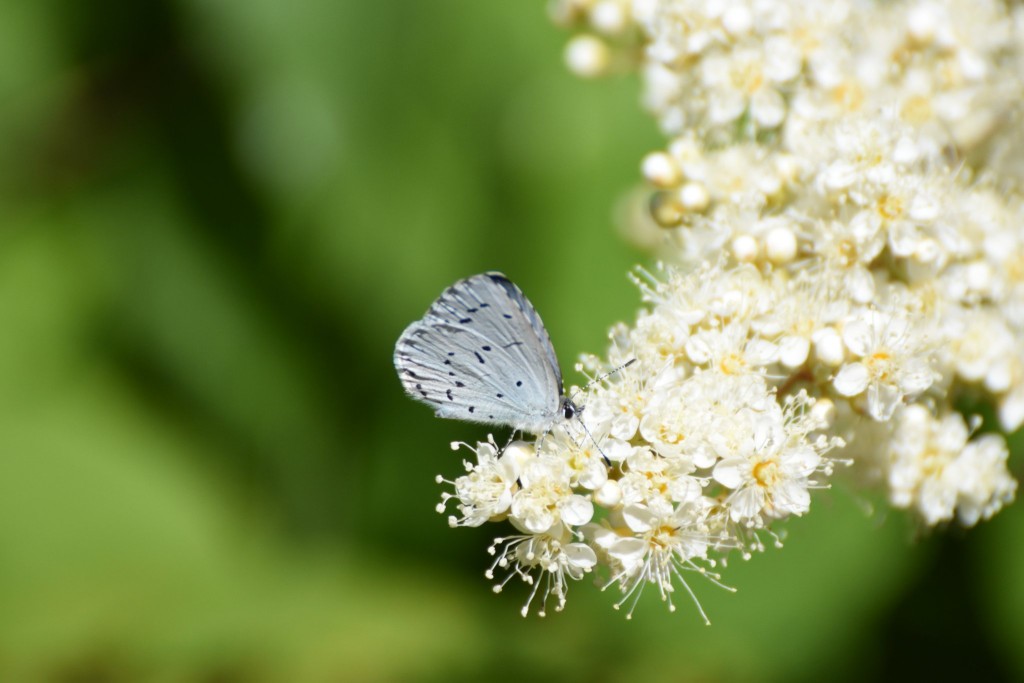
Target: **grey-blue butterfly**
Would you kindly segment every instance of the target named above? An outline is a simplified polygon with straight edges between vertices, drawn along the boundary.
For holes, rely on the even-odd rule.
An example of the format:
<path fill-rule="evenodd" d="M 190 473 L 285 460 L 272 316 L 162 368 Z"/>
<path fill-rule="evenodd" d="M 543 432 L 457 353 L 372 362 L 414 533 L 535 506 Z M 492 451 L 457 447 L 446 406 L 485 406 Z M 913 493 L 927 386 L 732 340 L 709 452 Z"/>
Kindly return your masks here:
<path fill-rule="evenodd" d="M 573 419 L 578 413 L 577 407 L 564 393 L 562 373 L 548 334 L 536 310 L 519 288 L 500 272 L 488 272 L 460 280 L 445 290 L 422 318 L 407 327 L 396 344 L 394 363 L 405 390 L 412 397 L 431 406 L 437 416 L 511 428 L 536 435 L 546 434 L 560 421 Z"/>

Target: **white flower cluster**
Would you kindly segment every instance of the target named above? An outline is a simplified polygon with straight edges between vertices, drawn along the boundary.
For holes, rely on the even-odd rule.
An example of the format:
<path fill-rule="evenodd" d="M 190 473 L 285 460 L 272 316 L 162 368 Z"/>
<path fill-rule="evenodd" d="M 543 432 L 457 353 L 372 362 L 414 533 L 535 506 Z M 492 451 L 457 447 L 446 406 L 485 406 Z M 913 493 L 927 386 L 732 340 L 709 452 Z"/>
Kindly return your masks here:
<path fill-rule="evenodd" d="M 633 324 L 614 327 L 607 359 L 585 358 L 580 367 L 593 377 L 632 362 L 584 389 L 582 418 L 532 443 L 518 442 L 502 450 L 492 442 L 469 447 L 477 455 L 439 508 L 454 504 L 453 526 L 508 520 L 518 532 L 492 546 L 499 588 L 515 576 L 534 586 L 528 600 L 563 607 L 568 584 L 599 567 L 631 610 L 644 586 L 651 583 L 671 607 L 674 590 L 695 573 L 721 585 L 716 571 L 733 551 L 745 558 L 777 539 L 774 522 L 810 510 L 810 489 L 825 487 L 836 463 L 850 464 L 854 482 L 883 488 L 892 506 L 910 511 L 925 527 L 956 520 L 967 527 L 992 516 L 1016 496 L 1004 435 L 1024 425 L 1024 147 L 1016 122 L 1024 102 L 1024 8 L 997 0 L 722 0 L 554 0 L 551 15 L 562 24 L 583 29 L 566 47 L 568 66 L 585 77 L 605 73 L 640 53 L 648 106 L 670 139 L 665 149 L 644 157 L 641 171 L 652 189 L 634 233 L 642 242 L 657 234 L 659 254 L 670 264 L 636 277 L 648 307 Z M 984 403 L 994 407 L 992 425 L 962 417 L 955 407 Z"/>
<path fill-rule="evenodd" d="M 982 144 L 1019 104 L 1022 96 L 1020 42 L 1022 17 L 1002 0 L 921 0 L 894 2 L 879 0 L 720 0 L 553 0 L 550 13 L 559 23 L 583 29 L 566 47 L 568 66 L 582 75 L 597 75 L 612 66 L 612 45 L 639 38 L 644 52 L 639 68 L 646 81 L 646 103 L 668 135 L 696 132 L 707 143 L 733 144 L 740 136 L 764 142 L 788 136 L 808 125 L 841 120 L 857 112 L 874 115 L 883 110 L 921 129 L 936 149 L 952 140 L 961 150 Z"/>
<path fill-rule="evenodd" d="M 568 581 L 580 578 L 599 562 L 610 569 L 609 585 L 616 584 L 624 595 L 615 607 L 637 599 L 645 585 L 652 582 L 673 610 L 672 595 L 677 583 L 689 589 L 684 573 L 692 571 L 718 582 L 712 569 L 726 551 L 738 550 L 746 557 L 764 547 L 760 535 L 771 521 L 807 512 L 810 502 L 809 488 L 821 487 L 834 466 L 827 453 L 844 442 L 821 433 L 828 425 L 831 405 L 795 388 L 782 399 L 765 372 L 779 361 L 780 345 L 760 338 L 757 323 L 770 311 L 773 289 L 754 268 L 742 268 L 727 274 L 746 290 L 723 297 L 695 285 L 707 272 L 695 274 L 686 290 L 695 294 L 685 303 L 674 296 L 661 300 L 616 342 L 615 357 L 637 359 L 590 389 L 580 423 L 570 422 L 533 444 L 518 441 L 500 450 L 492 441 L 467 447 L 475 452 L 476 462 L 466 462 L 467 474 L 449 483 L 455 492 L 445 493 L 439 511 L 454 503 L 459 513 L 448 518 L 451 526 L 479 526 L 488 521 L 508 521 L 521 533 L 497 540 L 491 551 L 497 556 L 488 576 L 504 569 L 497 591 L 516 575 L 533 586 L 524 614 L 543 586 L 541 602 L 564 606 Z M 647 291 L 658 298 L 662 286 Z"/>

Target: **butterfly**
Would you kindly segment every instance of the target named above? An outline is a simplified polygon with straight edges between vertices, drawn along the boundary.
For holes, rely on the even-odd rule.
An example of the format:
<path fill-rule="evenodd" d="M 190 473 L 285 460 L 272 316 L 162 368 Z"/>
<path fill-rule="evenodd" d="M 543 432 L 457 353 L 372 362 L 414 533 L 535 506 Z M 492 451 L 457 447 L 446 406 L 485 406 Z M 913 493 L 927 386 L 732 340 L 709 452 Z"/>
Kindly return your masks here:
<path fill-rule="evenodd" d="M 490 425 L 511 427 L 515 430 L 540 436 L 548 433 L 560 422 L 575 419 L 580 409 L 565 395 L 560 367 L 548 334 L 536 310 L 519 288 L 500 272 L 487 272 L 463 279 L 448 287 L 430 307 L 424 317 L 408 326 L 398 339 L 394 355 L 394 363 L 405 390 L 413 398 L 431 406 L 437 416 Z"/>

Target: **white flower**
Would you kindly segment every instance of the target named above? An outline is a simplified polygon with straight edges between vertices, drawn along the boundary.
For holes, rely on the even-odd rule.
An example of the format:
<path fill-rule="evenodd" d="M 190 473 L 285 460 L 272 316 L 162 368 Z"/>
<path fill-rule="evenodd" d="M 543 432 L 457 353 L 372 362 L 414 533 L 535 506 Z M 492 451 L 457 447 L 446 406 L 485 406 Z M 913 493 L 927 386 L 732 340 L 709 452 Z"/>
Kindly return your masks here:
<path fill-rule="evenodd" d="M 476 453 L 477 463 L 463 462 L 468 474 L 457 478 L 452 484 L 455 490 L 454 494 L 445 493 L 436 510 L 443 513 L 449 500 L 456 498 L 461 517 L 450 516 L 448 520 L 451 526 L 468 526 L 475 527 L 495 518 L 503 518 L 511 506 L 513 492 L 516 488 L 522 462 L 526 459 L 533 457 L 533 447 L 522 442 L 511 443 L 499 456 L 497 444 L 491 441 L 478 443 L 475 448 L 466 444 L 453 444 L 453 448 L 463 446 Z M 446 481 L 438 477 L 439 484 Z"/>
<path fill-rule="evenodd" d="M 672 598 L 677 581 L 682 584 L 696 604 L 705 622 L 710 623 L 683 575 L 687 571 L 695 571 L 715 580 L 715 575 L 708 574 L 701 562 L 707 560 L 708 550 L 715 545 L 708 519 L 712 504 L 703 498 L 694 501 L 675 505 L 662 500 L 654 500 L 647 504 L 630 505 L 623 508 L 617 529 L 607 525 L 590 525 L 583 531 L 601 551 L 611 558 L 615 572 L 607 585 L 618 584 L 624 595 L 616 605 L 616 610 L 632 597 L 633 601 L 627 613 L 630 618 L 645 584 L 652 583 L 657 586 L 662 600 L 668 603 L 670 611 L 676 610 Z"/>
<path fill-rule="evenodd" d="M 866 393 L 868 413 L 876 420 L 888 420 L 904 398 L 914 398 L 930 387 L 935 378 L 935 372 L 931 369 L 927 355 L 929 348 L 919 332 L 906 316 L 867 310 L 845 325 L 842 335 L 846 346 L 857 360 L 844 365 L 835 376 L 833 384 L 839 394 L 851 398 Z"/>
<path fill-rule="evenodd" d="M 996 435 L 989 434 L 968 442 L 969 431 L 962 417 L 954 412 L 936 420 L 924 406 L 912 405 L 901 410 L 898 416 L 897 427 L 889 446 L 890 460 L 888 479 L 891 501 L 895 507 L 913 509 L 928 526 L 951 520 L 956 515 L 965 526 L 972 526 L 980 519 L 987 519 L 1013 499 L 1017 484 L 1006 469 L 1007 452 L 1004 440 Z"/>
<path fill-rule="evenodd" d="M 608 479 L 608 469 L 606 458 L 622 459 L 632 449 L 626 442 L 605 435 L 601 426 L 592 424 L 585 430 L 572 430 L 576 433 L 570 434 L 568 429 L 557 430 L 544 441 L 542 452 L 546 455 L 553 456 L 564 463 L 568 470 L 569 485 L 593 491 L 603 486 Z M 583 412 L 584 425 L 587 420 L 587 411 Z"/>
<path fill-rule="evenodd" d="M 699 371 L 677 385 L 665 388 L 658 392 L 645 411 L 640 426 L 640 434 L 648 443 L 654 453 L 661 457 L 681 461 L 679 466 L 688 468 L 683 474 L 689 473 L 694 467 L 705 468 L 712 466 L 717 456 L 710 442 L 723 422 L 727 423 L 734 412 L 748 405 L 763 406 L 770 400 L 765 382 L 757 375 L 730 375 L 714 371 Z"/>
<path fill-rule="evenodd" d="M 724 502 L 732 520 L 754 526 L 762 526 L 766 517 L 782 518 L 791 514 L 801 515 L 809 509 L 810 501 L 808 487 L 812 485 L 808 478 L 822 466 L 822 458 L 811 444 L 798 442 L 791 445 L 779 410 L 777 415 L 744 415 L 741 420 L 746 423 L 749 433 L 741 442 L 735 445 L 731 455 L 719 461 L 713 471 L 714 480 L 731 490 Z"/>
<path fill-rule="evenodd" d="M 668 311 L 660 311 L 641 314 L 631 333 L 631 346 L 637 351 L 636 355 L 641 362 L 655 368 L 660 367 L 669 368 L 684 358 L 684 348 L 690 334 L 690 323 L 685 316 L 671 316 Z"/>
<path fill-rule="evenodd" d="M 697 365 L 710 365 L 723 374 L 736 375 L 754 372 L 775 362 L 779 355 L 778 345 L 751 334 L 748 324 L 734 323 L 722 329 L 714 329 L 702 330 L 693 335 L 686 345 L 687 354 L 692 362 Z"/>
<path fill-rule="evenodd" d="M 951 466 L 955 470 L 958 483 L 957 514 L 959 521 L 965 526 L 972 526 L 982 519 L 988 520 L 1005 505 L 1013 501 L 1018 484 L 1009 473 L 1006 466 L 1008 454 L 1005 440 L 997 435 L 989 434 L 979 437 L 967 444 L 960 456 Z"/>
<path fill-rule="evenodd" d="M 670 150 L 676 153 L 687 153 L 689 157 L 683 165 L 685 176 L 693 183 L 705 188 L 713 204 L 763 205 L 779 201 L 790 186 L 793 179 L 791 174 L 786 173 L 779 155 L 770 153 L 762 147 L 752 144 L 742 144 L 718 150 L 702 150 L 696 147 L 696 142 L 682 137 L 670 144 Z"/>
<path fill-rule="evenodd" d="M 946 318 L 947 334 L 950 339 L 949 350 L 952 356 L 950 360 L 959 376 L 966 382 L 980 382 L 993 391 L 1005 390 L 1009 377 L 1009 370 L 1006 360 L 1018 354 L 1018 341 L 1007 327 L 1004 320 L 989 310 L 981 309 L 954 309 Z"/>
<path fill-rule="evenodd" d="M 651 360 L 651 345 L 639 341 L 630 345 L 630 350 L 637 352 L 632 357 L 641 360 L 616 372 L 612 386 L 594 388 L 585 401 L 583 419 L 593 434 L 605 434 L 610 443 L 601 447 L 610 460 L 622 460 L 628 453 L 629 449 L 624 447 L 634 438 L 647 403 L 658 387 L 672 384 L 677 374 L 670 359 L 666 363 L 659 359 Z"/>
<path fill-rule="evenodd" d="M 692 500 L 701 494 L 702 488 L 700 481 L 695 477 L 691 476 L 695 469 L 692 460 L 688 458 L 671 457 L 667 458 L 659 455 L 647 448 L 637 448 L 631 457 L 627 459 L 623 466 L 623 476 L 618 480 L 622 504 L 637 504 L 663 498 L 670 501 L 679 502 Z"/>
<path fill-rule="evenodd" d="M 572 40 L 565 46 L 564 59 L 568 68 L 576 75 L 589 78 L 601 75 L 606 72 L 610 61 L 610 52 L 606 43 L 598 37 L 589 35 L 579 35 Z"/>
<path fill-rule="evenodd" d="M 738 415 L 758 414 L 779 409 L 764 377 L 758 374 L 736 375 L 713 371 L 695 373 L 681 385 L 675 397 L 679 412 L 668 431 L 675 430 L 687 436 L 679 452 L 697 468 L 708 469 L 721 457 L 727 457 L 736 443 L 743 440 L 747 424 L 742 420 L 737 420 Z M 669 410 L 674 403 L 668 402 Z"/>
<path fill-rule="evenodd" d="M 952 519 L 957 499 L 957 473 L 950 465 L 964 448 L 968 435 L 967 426 L 958 414 L 950 414 L 940 421 L 935 420 L 924 406 L 913 405 L 905 408 L 900 412 L 896 429 L 890 445 L 891 461 L 888 478 L 892 505 L 901 508 L 914 508 L 927 524 L 933 525 L 941 521 Z"/>
<path fill-rule="evenodd" d="M 562 523 L 570 527 L 575 527 L 588 523 L 593 515 L 593 504 L 584 496 L 573 493 L 571 482 L 572 472 L 565 460 L 555 456 L 543 455 L 527 462 L 523 467 L 519 477 L 521 488 L 513 494 L 510 509 L 510 521 L 519 528 L 533 534 L 544 533 L 557 524 Z"/>
<path fill-rule="evenodd" d="M 497 557 L 486 574 L 487 578 L 493 579 L 497 568 L 508 570 L 504 578 L 493 587 L 495 592 L 501 592 L 507 583 L 516 576 L 533 587 L 521 611 L 524 617 L 528 615 L 531 605 L 540 591 L 541 596 L 538 616 L 545 616 L 547 603 L 553 596 L 556 612 L 564 609 L 569 581 L 580 579 L 594 567 L 597 561 L 596 553 L 586 543 L 574 542 L 571 532 L 565 526 L 557 525 L 540 534 L 515 536 L 496 539 L 487 552 Z"/>
<path fill-rule="evenodd" d="M 837 334 L 831 326 L 845 317 L 848 306 L 838 295 L 833 271 L 821 270 L 816 272 L 801 271 L 793 280 L 775 283 L 784 292 L 776 298 L 778 302 L 774 308 L 752 323 L 752 327 L 761 337 L 777 340 L 779 361 L 785 367 L 791 369 L 800 368 L 808 361 L 813 344 L 828 344 L 827 336 Z"/>
<path fill-rule="evenodd" d="M 748 111 L 752 120 L 760 127 L 770 129 L 779 126 L 786 116 L 786 102 L 780 91 L 797 73 L 800 65 L 799 57 L 785 41 L 776 41 L 775 60 L 768 44 L 763 49 L 747 48 L 707 57 L 700 64 L 700 80 L 708 101 L 708 122 L 715 126 L 729 124 Z"/>
<path fill-rule="evenodd" d="M 641 287 L 644 300 L 656 305 L 656 314 L 685 323 L 690 328 L 713 329 L 733 320 L 748 320 L 756 318 L 771 310 L 774 304 L 773 291 L 765 282 L 764 276 L 753 266 L 727 267 L 723 264 L 704 262 L 692 269 L 664 268 L 664 281 L 645 271 L 638 271 L 640 276 L 634 279 Z"/>

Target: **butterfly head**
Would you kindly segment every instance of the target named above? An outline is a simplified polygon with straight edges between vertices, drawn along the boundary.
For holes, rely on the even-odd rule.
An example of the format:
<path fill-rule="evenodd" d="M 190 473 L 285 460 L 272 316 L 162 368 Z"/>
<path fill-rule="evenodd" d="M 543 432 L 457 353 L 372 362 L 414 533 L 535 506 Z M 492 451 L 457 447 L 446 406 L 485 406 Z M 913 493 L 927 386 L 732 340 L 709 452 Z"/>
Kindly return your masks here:
<path fill-rule="evenodd" d="M 571 420 L 579 416 L 582 412 L 582 408 L 576 406 L 574 402 L 569 398 L 563 396 L 561 403 L 561 411 L 562 415 L 565 420 Z"/>

